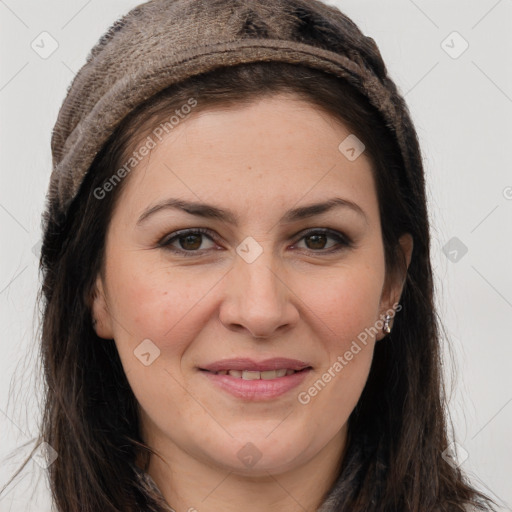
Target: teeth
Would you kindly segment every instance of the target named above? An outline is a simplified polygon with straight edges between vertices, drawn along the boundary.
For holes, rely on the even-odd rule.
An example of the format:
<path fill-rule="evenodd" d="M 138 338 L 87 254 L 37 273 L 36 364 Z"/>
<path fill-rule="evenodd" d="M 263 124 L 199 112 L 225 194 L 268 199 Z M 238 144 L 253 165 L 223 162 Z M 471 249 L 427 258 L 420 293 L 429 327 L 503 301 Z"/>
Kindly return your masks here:
<path fill-rule="evenodd" d="M 247 380 L 255 380 L 260 379 L 260 372 L 256 371 L 243 371 L 242 374 L 242 379 Z"/>
<path fill-rule="evenodd" d="M 241 378 L 245 380 L 256 380 L 260 379 L 265 380 L 270 380 L 290 375 L 296 373 L 295 370 L 287 369 L 280 369 L 276 370 L 272 370 L 259 372 L 260 371 L 250 371 L 246 370 L 242 371 L 236 370 L 222 370 L 215 373 L 223 376 L 229 374 L 229 375 L 236 378 Z"/>

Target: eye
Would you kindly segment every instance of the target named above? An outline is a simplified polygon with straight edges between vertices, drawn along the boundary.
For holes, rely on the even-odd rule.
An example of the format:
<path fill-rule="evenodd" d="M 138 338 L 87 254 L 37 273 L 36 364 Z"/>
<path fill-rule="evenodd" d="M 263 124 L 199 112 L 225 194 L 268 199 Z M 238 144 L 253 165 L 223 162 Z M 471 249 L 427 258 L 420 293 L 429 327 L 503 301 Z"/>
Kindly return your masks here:
<path fill-rule="evenodd" d="M 165 238 L 158 243 L 159 246 L 171 251 L 182 254 L 186 256 L 193 256 L 194 253 L 203 252 L 198 250 L 202 243 L 202 239 L 205 237 L 213 241 L 212 237 L 207 234 L 211 231 L 204 228 L 197 228 L 195 229 L 191 229 L 183 230 L 173 233 L 170 238 Z M 172 245 L 176 242 L 179 244 L 179 248 Z"/>
<path fill-rule="evenodd" d="M 303 233 L 299 241 L 305 240 L 306 250 L 313 252 L 317 252 L 321 251 L 325 253 L 330 253 L 339 251 L 347 247 L 352 247 L 352 241 L 345 235 L 339 232 L 325 228 L 314 228 Z M 326 248 L 325 246 L 329 238 L 337 242 Z"/>
<path fill-rule="evenodd" d="M 209 229 L 203 228 L 181 230 L 173 233 L 169 236 L 158 242 L 158 246 L 180 255 L 187 256 L 196 256 L 201 254 L 209 249 L 208 247 L 200 249 L 205 237 L 214 243 L 214 238 Z M 299 242 L 304 240 L 306 245 L 305 249 L 310 252 L 317 253 L 333 253 L 352 246 L 352 241 L 345 235 L 339 232 L 325 228 L 314 228 L 302 233 Z M 336 242 L 329 247 L 325 247 L 328 239 L 334 240 Z M 295 247 L 302 249 L 296 243 Z M 175 244 L 179 244 L 178 248 Z"/>

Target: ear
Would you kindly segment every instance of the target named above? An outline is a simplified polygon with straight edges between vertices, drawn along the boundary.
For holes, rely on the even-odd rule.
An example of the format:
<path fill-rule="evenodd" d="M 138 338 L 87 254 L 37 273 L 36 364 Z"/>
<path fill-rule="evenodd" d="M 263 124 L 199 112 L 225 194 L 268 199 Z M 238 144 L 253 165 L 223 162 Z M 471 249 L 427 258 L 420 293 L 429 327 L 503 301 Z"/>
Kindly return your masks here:
<path fill-rule="evenodd" d="M 393 310 L 395 305 L 399 303 L 405 282 L 409 266 L 411 261 L 413 249 L 413 237 L 408 233 L 404 233 L 399 239 L 398 251 L 400 252 L 399 256 L 403 262 L 402 266 L 390 276 L 386 276 L 386 281 L 381 295 L 380 310 L 381 319 L 389 310 Z M 377 341 L 381 339 L 386 335 L 381 329 L 376 337 Z M 390 327 L 392 327 L 393 319 L 390 319 Z"/>
<path fill-rule="evenodd" d="M 99 274 L 92 292 L 92 308 L 91 306 L 92 315 L 91 322 L 96 321 L 93 325 L 94 329 L 99 337 L 106 339 L 112 339 L 114 338 L 112 326 L 112 318 L 108 308 L 108 303 L 106 298 L 102 275 Z"/>

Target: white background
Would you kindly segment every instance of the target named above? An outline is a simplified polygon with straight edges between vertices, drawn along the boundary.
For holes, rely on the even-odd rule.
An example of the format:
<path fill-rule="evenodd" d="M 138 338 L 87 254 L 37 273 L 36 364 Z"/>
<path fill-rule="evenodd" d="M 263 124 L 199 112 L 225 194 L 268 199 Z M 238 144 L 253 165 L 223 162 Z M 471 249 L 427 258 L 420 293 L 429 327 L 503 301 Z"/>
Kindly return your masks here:
<path fill-rule="evenodd" d="M 512 313 L 512 170 L 510 153 L 512 130 L 512 0 L 432 1 L 421 0 L 355 1 L 331 1 L 356 22 L 365 34 L 375 38 L 391 75 L 406 98 L 419 135 L 427 174 L 429 203 L 432 226 L 432 256 L 436 277 L 437 299 L 446 330 L 445 354 L 450 346 L 457 367 L 453 368 L 448 358 L 445 367 L 457 442 L 468 456 L 461 465 L 481 488 L 502 502 L 502 510 L 512 510 L 512 389 L 510 320 Z M 28 449 L 21 450 L 12 460 L 5 459 L 16 447 L 35 438 L 38 415 L 37 347 L 35 298 L 39 280 L 35 253 L 40 239 L 40 218 L 51 169 L 50 136 L 61 102 L 74 75 L 84 63 L 87 53 L 113 21 L 140 2 L 127 0 L 0 0 L 0 232 L 0 326 L 0 489 Z M 18 487 L 0 497 L 0 511 L 50 510 L 42 469 L 32 459 Z M 45 60 L 30 47 L 44 30 L 58 42 L 58 49 Z M 442 249 L 455 236 L 467 247 L 467 253 L 453 263 Z M 34 502 L 28 503 L 39 477 L 41 482 Z M 466 40 L 470 47 L 459 56 L 451 58 L 461 51 Z"/>

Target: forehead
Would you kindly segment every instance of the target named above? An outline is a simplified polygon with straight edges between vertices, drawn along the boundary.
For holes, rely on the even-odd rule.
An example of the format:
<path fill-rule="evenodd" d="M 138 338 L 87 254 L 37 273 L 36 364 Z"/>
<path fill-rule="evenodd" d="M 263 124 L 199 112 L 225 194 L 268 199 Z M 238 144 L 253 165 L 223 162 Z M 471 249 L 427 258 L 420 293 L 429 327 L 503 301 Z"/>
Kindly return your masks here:
<path fill-rule="evenodd" d="M 151 150 L 133 167 L 119 204 L 133 211 L 140 211 L 148 205 L 171 196 L 197 202 L 208 199 L 209 203 L 230 204 L 244 213 L 258 214 L 251 206 L 265 207 L 290 205 L 303 199 L 308 203 L 314 198 L 333 196 L 333 192 L 343 193 L 350 199 L 369 204 L 375 197 L 371 161 L 364 151 L 355 159 L 346 150 L 346 144 L 354 146 L 354 135 L 341 121 L 308 102 L 289 95 L 276 95 L 256 100 L 248 104 L 203 109 L 188 116 L 171 130 L 159 138 L 151 135 L 138 146 L 135 152 L 146 142 L 150 142 Z"/>

